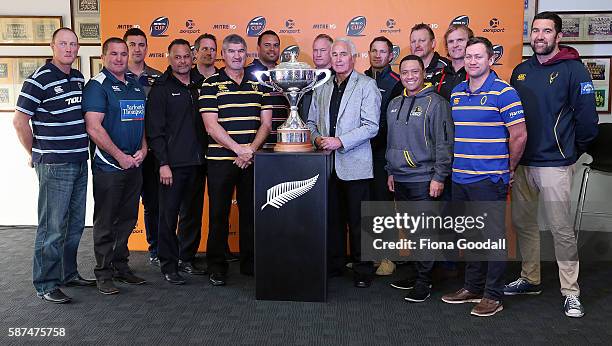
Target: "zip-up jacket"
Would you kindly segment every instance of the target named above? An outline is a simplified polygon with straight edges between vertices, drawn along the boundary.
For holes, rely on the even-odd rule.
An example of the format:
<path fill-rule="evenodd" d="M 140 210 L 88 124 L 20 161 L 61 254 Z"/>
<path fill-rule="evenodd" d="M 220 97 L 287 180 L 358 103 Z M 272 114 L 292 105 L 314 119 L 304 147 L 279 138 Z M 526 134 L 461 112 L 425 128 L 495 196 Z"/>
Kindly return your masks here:
<path fill-rule="evenodd" d="M 430 63 L 425 69 L 425 82 L 433 83 L 435 77 L 441 74 L 444 68 L 453 64 L 446 58 L 440 56 L 438 52 L 434 52 L 434 54 Z"/>
<path fill-rule="evenodd" d="M 457 71 L 454 70 L 452 64 L 448 64 L 439 74 L 433 76 L 432 84 L 433 84 L 436 92 L 450 102 L 450 97 L 455 86 L 456 86 L 462 82 L 468 80 L 467 74 L 465 68 L 463 67 Z"/>
<path fill-rule="evenodd" d="M 173 75 L 169 66 L 164 74 L 156 80 L 150 91 L 146 106 L 147 115 L 145 120 L 147 141 L 157 160 L 159 166 L 168 165 L 172 168 L 200 165 L 203 159 L 204 126 L 198 110 L 198 86 L 196 79 L 189 85 L 185 85 Z"/>
<path fill-rule="evenodd" d="M 584 153 L 597 134 L 598 116 L 596 112 L 594 87 L 589 74 L 582 63 L 576 50 L 567 46 L 560 46 L 560 52 L 544 64 L 540 64 L 535 55 L 517 66 L 512 72 L 511 83 L 521 98 L 525 114 L 528 137 L 524 153 L 520 162 L 521 165 L 552 167 L 572 165 Z"/>
<path fill-rule="evenodd" d="M 373 73 L 372 69 L 370 68 L 363 73 L 369 77 L 374 78 L 382 97 L 381 106 L 381 118 L 379 124 L 379 130 L 377 135 L 373 138 L 371 142 L 374 156 L 379 156 L 382 160 L 384 157 L 386 148 L 387 128 L 386 119 L 385 115 L 390 101 L 395 97 L 401 95 L 403 88 L 399 75 L 392 70 L 390 65 L 387 65 L 380 73 Z"/>
<path fill-rule="evenodd" d="M 390 103 L 387 110 L 387 117 L 388 131 L 386 157 L 387 162 L 386 169 L 389 175 L 393 175 L 395 181 L 404 182 L 424 182 L 434 180 L 443 183 L 450 174 L 453 151 L 454 129 L 449 102 L 434 92 L 432 84 L 426 83 L 425 87 L 414 96 L 407 96 L 406 91 L 400 96 L 394 98 Z"/>

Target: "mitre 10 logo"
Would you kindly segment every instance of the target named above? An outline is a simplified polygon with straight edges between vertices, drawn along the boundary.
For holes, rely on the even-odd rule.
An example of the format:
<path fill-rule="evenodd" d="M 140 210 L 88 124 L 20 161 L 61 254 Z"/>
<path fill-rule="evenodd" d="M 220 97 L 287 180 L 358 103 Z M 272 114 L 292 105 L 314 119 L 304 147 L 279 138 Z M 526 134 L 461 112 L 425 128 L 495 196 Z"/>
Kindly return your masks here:
<path fill-rule="evenodd" d="M 151 36 L 156 37 L 164 37 L 168 36 L 166 33 L 169 27 L 169 21 L 168 17 L 163 16 L 155 19 L 151 24 L 150 28 L 150 32 Z"/>
<path fill-rule="evenodd" d="M 451 21 L 450 25 L 464 25 L 468 26 L 470 21 L 469 18 L 469 16 L 465 15 L 461 15 L 456 17 Z"/>
<path fill-rule="evenodd" d="M 265 17 L 261 16 L 259 16 L 250 20 L 247 26 L 246 30 L 247 36 L 254 37 L 256 37 L 260 35 L 264 30 L 266 25 L 266 21 Z"/>
<path fill-rule="evenodd" d="M 346 29 L 346 34 L 349 36 L 364 36 L 362 34 L 365 29 L 367 21 L 366 22 L 366 17 L 362 16 L 358 16 L 353 18 L 348 22 Z"/>

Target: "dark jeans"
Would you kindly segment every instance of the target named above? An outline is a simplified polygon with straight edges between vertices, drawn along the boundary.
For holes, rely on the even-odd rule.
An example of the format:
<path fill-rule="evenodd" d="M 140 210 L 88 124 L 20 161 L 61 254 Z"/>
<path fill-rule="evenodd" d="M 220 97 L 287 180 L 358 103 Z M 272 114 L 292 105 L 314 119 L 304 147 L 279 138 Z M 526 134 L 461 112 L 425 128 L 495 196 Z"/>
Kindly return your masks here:
<path fill-rule="evenodd" d="M 394 182 L 395 196 L 395 201 L 432 201 L 437 200 L 430 196 L 429 191 L 430 181 L 424 182 Z M 435 261 L 431 260 L 420 260 L 414 262 L 415 268 L 417 273 L 416 284 L 428 287 L 432 282 L 432 273 Z M 430 234 L 431 238 L 436 234 Z"/>
<path fill-rule="evenodd" d="M 77 251 L 84 228 L 88 173 L 87 168 L 87 161 L 77 163 L 35 164 L 35 169 L 39 182 L 38 209 L 38 224 L 34 247 L 33 270 L 33 284 L 38 294 L 45 294 L 54 290 L 59 286 L 72 280 L 78 276 L 77 265 Z"/>
<path fill-rule="evenodd" d="M 339 179 L 334 172 L 329 185 L 329 220 L 328 243 L 329 270 L 332 272 L 342 271 L 344 267 L 346 236 L 347 225 L 348 225 L 349 241 L 351 260 L 354 272 L 358 275 L 369 276 L 373 274 L 374 270 L 372 262 L 361 262 L 361 202 L 370 200 L 370 188 L 371 180 L 369 179 L 346 181 Z"/>
<path fill-rule="evenodd" d="M 144 209 L 144 218 L 146 234 L 146 239 L 149 245 L 149 249 L 150 257 L 157 257 L 158 249 L 159 205 L 159 201 L 158 192 L 160 183 L 159 182 L 159 168 L 152 152 L 149 152 L 144 161 L 142 166 L 143 180 L 141 195 Z"/>
<path fill-rule="evenodd" d="M 201 230 L 201 225 L 202 207 L 203 198 L 194 198 L 194 187 L 198 184 L 202 184 L 201 180 L 203 179 L 200 166 L 188 166 L 171 168 L 173 185 L 160 185 L 159 191 L 160 201 L 159 207 L 160 211 L 158 254 L 162 273 L 174 273 L 178 272 L 178 263 L 179 259 L 186 260 L 183 254 L 179 248 L 179 244 L 184 245 L 178 238 L 189 239 L 197 239 L 198 241 L 195 245 L 197 251 Z M 181 212 L 182 227 L 179 227 L 177 236 L 177 225 L 179 216 Z M 191 215 L 188 213 L 199 210 L 198 215 Z M 200 222 L 193 222 L 199 216 Z M 199 202 L 199 206 L 190 204 Z M 189 262 L 193 257 L 188 257 Z M 189 245 L 193 248 L 193 243 Z M 198 190 L 203 193 L 201 189 Z"/>
<path fill-rule="evenodd" d="M 464 254 L 466 259 L 464 288 L 473 293 L 480 294 L 487 298 L 501 301 L 503 297 L 503 291 L 504 283 L 503 278 L 506 267 L 506 259 L 499 258 L 500 254 L 504 255 L 506 251 L 494 250 L 495 254 L 496 260 L 490 261 L 485 261 L 481 259 L 493 254 L 492 250 L 464 250 Z M 452 187 L 453 200 L 458 201 L 496 201 L 505 202 L 507 198 L 508 186 L 501 179 L 495 183 L 488 178 L 477 182 L 469 184 L 460 184 L 453 182 Z M 505 207 L 502 208 L 494 208 L 488 212 L 486 227 L 486 237 L 492 240 L 505 239 Z M 469 259 L 476 256 L 481 260 L 471 261 Z"/>
<path fill-rule="evenodd" d="M 229 216 L 234 188 L 236 188 L 237 201 L 239 210 L 239 236 L 240 258 L 240 269 L 243 274 L 252 274 L 254 269 L 254 197 L 253 164 L 246 169 L 241 169 L 230 161 L 222 161 L 208 160 L 208 185 L 209 207 L 209 229 L 207 245 L 207 260 L 209 272 L 214 273 L 226 273 L 228 266 L 225 260 L 225 250 L 227 245 L 229 230 Z"/>
<path fill-rule="evenodd" d="M 140 195 L 142 184 L 142 175 L 141 168 L 132 168 L 127 170 L 112 172 L 93 171 L 94 219 L 93 233 L 94 251 L 96 262 L 94 272 L 98 280 L 112 279 L 114 271 L 120 274 L 129 273 L 128 259 L 129 253 L 127 242 L 137 222 Z"/>
<path fill-rule="evenodd" d="M 191 262 L 195 259 L 201 240 L 202 219 L 204 199 L 204 191 L 206 176 L 206 165 L 196 166 L 196 178 L 193 184 L 185 193 L 188 195 L 185 207 L 180 207 L 178 228 L 179 260 L 186 262 Z"/>

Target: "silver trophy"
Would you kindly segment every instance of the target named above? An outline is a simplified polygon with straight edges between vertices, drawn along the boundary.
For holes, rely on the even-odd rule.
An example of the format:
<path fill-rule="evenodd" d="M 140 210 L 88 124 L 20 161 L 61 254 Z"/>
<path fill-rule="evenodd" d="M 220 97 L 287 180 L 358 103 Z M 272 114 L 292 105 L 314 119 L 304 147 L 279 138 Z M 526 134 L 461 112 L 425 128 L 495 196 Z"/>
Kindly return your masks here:
<path fill-rule="evenodd" d="M 310 138 L 310 131 L 298 115 L 298 104 L 303 95 L 309 91 L 320 86 L 328 80 L 331 76 L 331 71 L 328 69 L 315 69 L 306 63 L 296 61 L 296 54 L 292 54 L 290 61 L 281 63 L 274 68 L 266 71 L 259 71 L 253 72 L 259 83 L 282 93 L 288 100 L 290 107 L 290 113 L 286 121 L 277 128 L 277 142 L 274 148 L 275 151 L 292 152 L 299 152 L 312 151 L 313 147 Z M 268 77 L 268 81 L 261 80 L 264 75 Z M 322 74 L 326 75 L 320 79 L 319 78 Z"/>

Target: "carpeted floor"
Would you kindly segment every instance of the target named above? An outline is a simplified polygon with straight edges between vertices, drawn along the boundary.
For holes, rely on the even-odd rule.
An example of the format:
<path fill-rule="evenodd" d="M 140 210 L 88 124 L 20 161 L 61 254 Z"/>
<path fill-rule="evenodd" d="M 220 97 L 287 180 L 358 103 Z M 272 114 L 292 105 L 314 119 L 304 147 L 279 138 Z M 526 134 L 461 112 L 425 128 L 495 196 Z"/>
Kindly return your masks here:
<path fill-rule="evenodd" d="M 72 303 L 61 305 L 49 304 L 37 298 L 31 283 L 32 246 L 35 230 L 31 227 L 0 227 L 0 295 L 0 344 L 65 343 L 104 345 L 109 344 L 196 344 L 219 345 L 263 344 L 302 345 L 452 344 L 469 345 L 508 344 L 608 344 L 612 344 L 612 262 L 599 261 L 581 264 L 582 300 L 587 310 L 583 319 L 569 319 L 562 314 L 556 263 L 546 263 L 543 267 L 543 292 L 540 296 L 512 297 L 505 300 L 505 310 L 490 319 L 469 316 L 472 305 L 447 305 L 440 300 L 441 295 L 459 289 L 462 281 L 458 278 L 435 283 L 431 299 L 422 304 L 410 304 L 403 300 L 404 292 L 392 288 L 387 284 L 401 275 L 378 278 L 369 289 L 353 289 L 350 274 L 330 280 L 328 303 L 305 303 L 258 301 L 254 299 L 254 279 L 239 275 L 237 263 L 231 266 L 227 287 L 211 287 L 205 277 L 189 277 L 188 285 L 176 287 L 164 282 L 157 268 L 149 265 L 147 253 L 133 252 L 129 260 L 134 271 L 149 281 L 146 285 L 134 287 L 118 284 L 121 294 L 103 297 L 95 288 L 66 288 L 65 292 L 73 298 Z M 8 337 L 9 327 L 65 327 L 66 337 Z M 79 252 L 80 273 L 91 278 L 94 264 L 92 245 L 92 232 L 89 227 L 84 233 Z M 514 279 L 518 272 L 517 262 L 509 266 L 507 279 Z"/>

